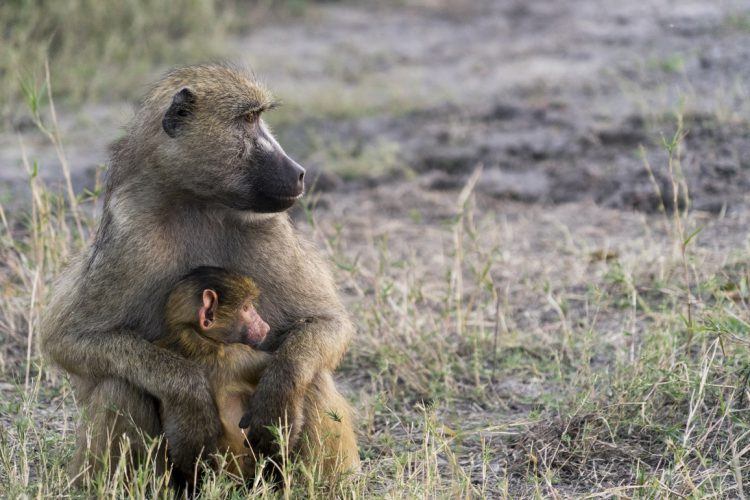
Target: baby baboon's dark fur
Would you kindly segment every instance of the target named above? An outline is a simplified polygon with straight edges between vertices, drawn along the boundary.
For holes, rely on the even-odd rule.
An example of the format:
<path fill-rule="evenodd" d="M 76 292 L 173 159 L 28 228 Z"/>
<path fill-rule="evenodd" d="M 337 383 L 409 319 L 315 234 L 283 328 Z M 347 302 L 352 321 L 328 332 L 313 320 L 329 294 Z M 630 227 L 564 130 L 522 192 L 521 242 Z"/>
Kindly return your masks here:
<path fill-rule="evenodd" d="M 191 477 L 197 456 L 215 450 L 221 426 L 205 375 L 195 363 L 152 343 L 164 334 L 163 311 L 167 294 L 180 277 L 198 266 L 219 266 L 253 278 L 262 292 L 257 311 L 272 327 L 267 340 L 274 357 L 261 379 L 243 421 L 254 449 L 267 455 L 278 451 L 267 426 L 287 421 L 294 440 L 303 426 L 303 401 L 321 387 L 320 396 L 337 395 L 330 374 L 341 359 L 353 330 L 326 265 L 312 246 L 297 237 L 285 212 L 301 193 L 304 170 L 286 155 L 260 119 L 260 113 L 274 104 L 268 92 L 243 72 L 220 64 L 175 69 L 155 84 L 144 99 L 124 137 L 114 145 L 100 228 L 90 249 L 75 259 L 57 282 L 41 329 L 44 353 L 71 375 L 78 400 L 90 422 L 80 430 L 80 444 L 86 443 L 86 430 L 90 430 L 90 449 L 79 445 L 75 469 L 88 463 L 86 456 L 100 457 L 114 436 L 127 435 L 135 445 L 141 434 L 166 436 L 175 469 Z M 325 411 L 326 400 L 316 403 Z M 164 410 L 159 420 L 158 401 Z"/>

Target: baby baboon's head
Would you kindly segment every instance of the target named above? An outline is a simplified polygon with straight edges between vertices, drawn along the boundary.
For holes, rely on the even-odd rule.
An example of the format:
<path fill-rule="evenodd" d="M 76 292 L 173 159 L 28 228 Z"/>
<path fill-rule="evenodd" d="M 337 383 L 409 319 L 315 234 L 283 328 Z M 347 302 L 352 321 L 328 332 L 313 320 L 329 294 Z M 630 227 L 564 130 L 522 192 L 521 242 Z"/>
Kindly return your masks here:
<path fill-rule="evenodd" d="M 172 192 L 203 201 L 222 204 L 234 209 L 261 213 L 280 212 L 292 206 L 303 194 L 305 170 L 287 155 L 271 134 L 261 117 L 262 113 L 274 106 L 273 98 L 267 90 L 246 73 L 224 65 L 204 65 L 174 69 L 155 85 L 144 101 L 131 131 L 131 137 L 137 133 L 141 136 L 137 143 L 150 144 L 156 177 Z"/>

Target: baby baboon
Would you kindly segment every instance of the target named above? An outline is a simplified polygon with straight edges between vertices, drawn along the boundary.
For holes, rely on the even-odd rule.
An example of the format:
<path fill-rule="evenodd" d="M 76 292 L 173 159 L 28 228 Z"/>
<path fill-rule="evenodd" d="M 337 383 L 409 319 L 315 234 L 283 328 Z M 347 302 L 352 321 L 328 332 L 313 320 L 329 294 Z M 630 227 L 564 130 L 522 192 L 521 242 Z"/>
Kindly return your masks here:
<path fill-rule="evenodd" d="M 227 469 L 246 478 L 253 477 L 256 457 L 246 445 L 245 435 L 240 428 L 239 424 L 262 373 L 272 356 L 258 349 L 270 328 L 254 309 L 260 293 L 251 279 L 216 267 L 202 267 L 194 270 L 178 282 L 168 296 L 165 314 L 167 334 L 155 343 L 196 362 L 206 371 L 223 429 L 218 444 L 218 451 L 227 456 Z M 305 452 L 305 459 L 322 466 L 322 473 L 329 475 L 357 466 L 346 453 L 355 445 L 348 406 L 344 400 L 331 392 L 324 398 L 317 392 L 307 403 L 303 411 L 306 421 L 302 432 L 303 436 L 299 447 Z M 322 414 L 317 414 L 317 408 L 307 408 L 321 398 L 324 405 Z"/>
<path fill-rule="evenodd" d="M 254 462 L 245 443 L 245 435 L 238 425 L 245 412 L 245 405 L 254 391 L 270 355 L 257 349 L 270 329 L 254 308 L 260 293 L 251 279 L 230 273 L 220 268 L 202 267 L 193 271 L 178 282 L 168 296 L 165 315 L 167 333 L 156 344 L 197 362 L 206 372 L 222 425 L 222 432 L 218 442 L 218 451 L 228 457 L 227 469 L 248 478 L 253 474 Z"/>
<path fill-rule="evenodd" d="M 296 441 L 304 426 L 323 426 L 310 434 L 321 435 L 331 419 L 306 418 L 305 412 L 317 409 L 324 415 L 331 400 L 341 400 L 330 374 L 338 364 L 354 331 L 326 264 L 315 248 L 298 237 L 286 212 L 304 192 L 304 169 L 286 154 L 265 125 L 261 114 L 273 106 L 273 97 L 247 73 L 221 64 L 176 68 L 155 84 L 146 95 L 122 139 L 113 146 L 101 221 L 92 245 L 72 262 L 54 287 L 41 329 L 42 348 L 48 357 L 70 374 L 78 402 L 87 418 L 79 431 L 79 445 L 72 469 L 80 471 L 87 453 L 98 458 L 124 434 L 135 444 L 141 435 L 167 437 L 172 465 L 186 477 L 192 477 L 197 457 L 215 452 L 222 430 L 208 379 L 193 361 L 155 344 L 166 332 L 163 314 L 166 298 L 175 283 L 192 269 L 209 264 L 250 276 L 263 292 L 256 309 L 271 328 L 264 346 L 273 359 L 264 370 L 242 421 L 254 451 L 271 456 L 279 451 L 269 427 L 287 421 L 291 440 Z M 353 436 L 345 454 L 355 463 L 357 452 Z M 140 462 L 144 450 L 132 449 Z"/>

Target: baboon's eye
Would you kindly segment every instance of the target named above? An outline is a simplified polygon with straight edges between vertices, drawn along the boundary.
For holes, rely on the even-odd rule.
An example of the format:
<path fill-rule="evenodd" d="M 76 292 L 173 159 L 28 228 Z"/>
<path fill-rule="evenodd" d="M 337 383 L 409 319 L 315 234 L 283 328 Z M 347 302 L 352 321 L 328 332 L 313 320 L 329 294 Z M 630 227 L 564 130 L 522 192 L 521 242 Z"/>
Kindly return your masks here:
<path fill-rule="evenodd" d="M 256 123 L 259 119 L 260 114 L 256 111 L 252 111 L 254 112 L 249 112 L 244 115 L 244 118 L 247 123 L 252 124 Z"/>

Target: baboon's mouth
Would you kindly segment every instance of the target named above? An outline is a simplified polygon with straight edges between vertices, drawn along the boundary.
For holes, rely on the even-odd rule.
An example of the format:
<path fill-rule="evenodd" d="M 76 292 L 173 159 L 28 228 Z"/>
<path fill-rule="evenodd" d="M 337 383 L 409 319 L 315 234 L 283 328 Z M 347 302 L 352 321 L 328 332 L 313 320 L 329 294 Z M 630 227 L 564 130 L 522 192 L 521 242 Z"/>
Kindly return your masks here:
<path fill-rule="evenodd" d="M 293 196 L 272 196 L 277 200 L 290 202 L 295 201 L 299 199 L 304 195 L 304 191 L 303 191 L 298 194 Z"/>
<path fill-rule="evenodd" d="M 304 190 L 294 195 L 290 195 L 262 194 L 256 197 L 252 206 L 248 208 L 256 212 L 265 213 L 281 212 L 289 208 L 304 195 Z"/>

